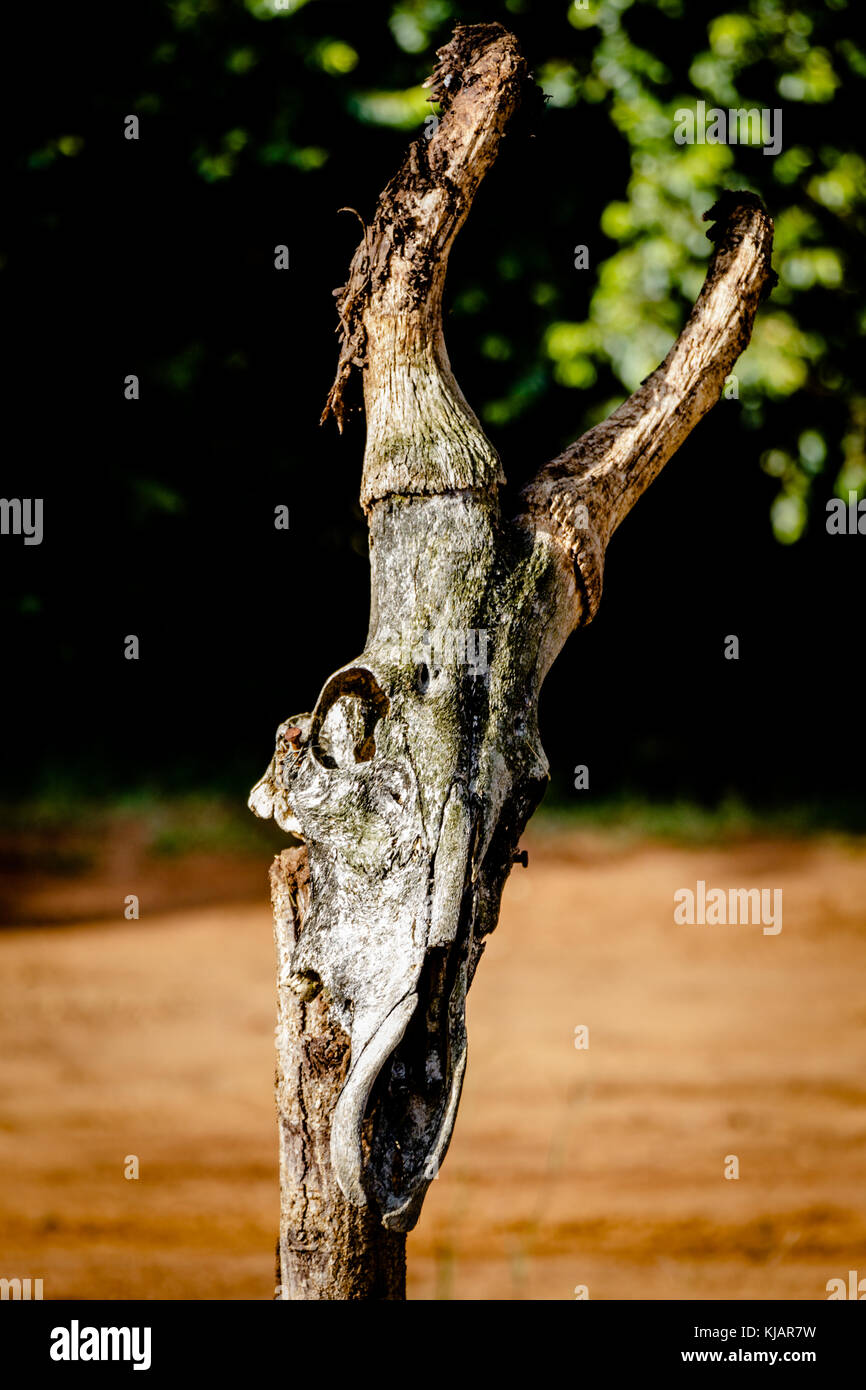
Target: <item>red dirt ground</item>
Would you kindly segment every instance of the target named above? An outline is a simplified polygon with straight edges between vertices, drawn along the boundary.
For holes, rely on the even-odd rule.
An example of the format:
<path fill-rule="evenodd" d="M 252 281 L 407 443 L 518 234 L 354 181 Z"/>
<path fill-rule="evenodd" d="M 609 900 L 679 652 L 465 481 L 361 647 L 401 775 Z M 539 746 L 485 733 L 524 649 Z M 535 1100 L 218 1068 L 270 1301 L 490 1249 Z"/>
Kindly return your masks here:
<path fill-rule="evenodd" d="M 862 844 L 822 841 L 752 843 L 729 848 L 616 847 L 614 842 L 573 834 L 542 847 L 531 838 L 529 870 L 515 869 L 469 1002 L 470 1063 L 455 1139 L 408 1246 L 410 1299 L 571 1299 L 582 1284 L 593 1299 L 824 1299 L 827 1279 L 866 1269 L 866 929 L 866 852 Z M 0 932 L 0 1276 L 43 1278 L 45 1298 L 272 1298 L 277 1205 L 273 1073 L 273 952 L 264 862 L 257 901 L 104 920 Z M 757 926 L 690 927 L 673 924 L 673 892 L 700 879 L 715 887 L 778 887 L 783 890 L 784 930 L 766 937 Z M 124 1160 L 139 1155 L 140 1180 L 124 1180 Z M 724 1180 L 726 1155 L 739 1157 L 740 1179 Z M 574 1029 L 589 1026 L 590 1050 L 575 1050 Z"/>

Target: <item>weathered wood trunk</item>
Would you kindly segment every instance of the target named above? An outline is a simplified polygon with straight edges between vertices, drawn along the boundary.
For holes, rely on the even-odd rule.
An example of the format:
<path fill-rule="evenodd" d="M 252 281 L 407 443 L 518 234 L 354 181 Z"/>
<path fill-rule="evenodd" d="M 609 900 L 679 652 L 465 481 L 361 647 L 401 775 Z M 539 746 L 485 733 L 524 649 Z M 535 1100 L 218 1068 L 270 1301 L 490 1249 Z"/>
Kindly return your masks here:
<path fill-rule="evenodd" d="M 278 1122 L 281 1203 L 275 1296 L 285 1300 L 402 1300 L 405 1296 L 405 1234 L 386 1231 L 373 1208 L 355 1206 L 343 1196 L 333 1171 L 330 1153 L 330 1119 L 345 1079 L 349 1056 L 349 1038 L 330 1017 L 324 998 L 303 999 L 286 982 L 309 893 L 309 875 L 305 848 L 284 850 L 271 867 L 271 883 L 277 963 L 278 999 L 276 1091 Z"/>
<path fill-rule="evenodd" d="M 284 1298 L 402 1298 L 405 1241 L 451 1140 L 466 1062 L 465 1003 L 524 828 L 549 775 L 536 721 L 540 685 L 571 631 L 594 616 L 600 596 L 605 548 L 616 526 L 721 391 L 725 376 L 745 344 L 770 275 L 771 224 L 759 202 L 748 194 L 727 194 L 714 209 L 716 251 L 692 315 L 661 367 L 612 416 L 539 472 L 524 492 L 518 516 L 504 519 L 500 509 L 501 465 L 451 374 L 441 330 L 441 302 L 448 252 L 514 110 L 538 96 L 514 38 L 498 25 L 458 26 L 429 84 L 443 112 L 433 139 L 418 141 L 381 199 L 338 298 L 343 349 L 327 408 L 341 424 L 348 377 L 361 370 L 368 428 L 361 496 L 370 526 L 371 620 L 363 652 L 328 679 L 313 709 L 280 726 L 274 759 L 250 796 L 250 806 L 305 842 L 276 861 L 273 880 L 279 979 L 278 1077 L 281 1172 L 280 1296 Z"/>

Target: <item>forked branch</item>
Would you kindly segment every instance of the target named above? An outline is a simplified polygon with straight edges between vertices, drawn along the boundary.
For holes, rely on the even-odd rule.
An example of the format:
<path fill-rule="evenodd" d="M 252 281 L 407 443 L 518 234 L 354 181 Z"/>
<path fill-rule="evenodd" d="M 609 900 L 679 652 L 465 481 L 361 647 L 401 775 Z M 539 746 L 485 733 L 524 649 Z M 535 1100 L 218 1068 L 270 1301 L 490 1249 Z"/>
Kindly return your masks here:
<path fill-rule="evenodd" d="M 337 372 L 322 419 L 333 413 L 341 429 L 346 414 L 345 391 L 354 366 L 363 370 L 367 439 L 361 500 L 365 507 L 390 494 L 432 494 L 465 488 L 494 488 L 504 480 L 499 461 L 451 373 L 442 333 L 441 306 L 448 255 L 482 178 L 494 160 L 507 125 L 526 94 L 537 93 L 513 35 L 497 24 L 457 25 L 453 39 L 437 53 L 439 62 L 427 85 L 441 112 L 430 138 L 415 140 L 400 170 L 381 195 L 372 221 L 355 253 L 346 285 L 336 293 L 340 320 L 341 350 Z"/>
<path fill-rule="evenodd" d="M 703 287 L 683 330 L 663 362 L 619 408 L 541 470 L 524 490 L 525 518 L 536 529 L 548 532 L 572 554 L 583 593 L 582 622 L 591 621 L 600 600 L 605 549 L 614 531 L 700 419 L 718 401 L 727 375 L 749 341 L 758 304 L 773 285 L 771 262 L 773 223 L 759 199 L 749 192 L 726 192 L 703 217 L 716 223 L 706 235 L 717 244 Z"/>
<path fill-rule="evenodd" d="M 513 36 L 497 24 L 458 25 L 427 85 L 442 111 L 432 138 L 415 140 L 401 169 L 381 195 L 374 217 L 355 253 L 346 285 L 337 293 L 342 347 L 337 372 L 322 418 L 333 412 L 341 429 L 346 413 L 345 392 L 353 367 L 363 370 L 367 434 L 361 500 L 366 509 L 390 495 L 429 495 L 469 488 L 493 492 L 505 481 L 499 459 L 452 375 L 442 332 L 442 295 L 449 251 L 509 123 L 521 103 L 539 103 L 541 97 Z M 704 217 L 716 222 L 707 235 L 716 245 L 704 285 L 684 329 L 659 368 L 611 416 L 542 468 L 523 492 L 519 523 L 559 544 L 570 556 L 581 593 L 574 623 L 591 621 L 600 600 L 606 546 L 618 525 L 693 428 L 719 398 L 726 377 L 749 340 L 758 304 L 771 288 L 772 221 L 758 198 L 749 192 L 726 192 Z"/>

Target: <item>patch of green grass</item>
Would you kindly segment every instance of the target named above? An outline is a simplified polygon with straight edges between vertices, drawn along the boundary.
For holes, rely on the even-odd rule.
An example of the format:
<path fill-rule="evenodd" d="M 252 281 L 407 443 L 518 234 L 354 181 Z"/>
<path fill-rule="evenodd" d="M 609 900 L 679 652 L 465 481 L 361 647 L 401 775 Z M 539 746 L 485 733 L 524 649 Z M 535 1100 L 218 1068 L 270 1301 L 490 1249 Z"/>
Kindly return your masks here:
<path fill-rule="evenodd" d="M 237 806 L 227 799 L 191 796 L 164 803 L 152 811 L 148 818 L 150 837 L 148 847 L 152 854 L 167 857 L 199 852 L 212 853 L 260 853 L 271 845 L 286 845 L 286 836 L 273 823 L 257 820 L 242 802 Z"/>
<path fill-rule="evenodd" d="M 84 798 L 65 789 L 17 802 L 0 803 L 0 833 L 57 839 L 72 838 L 78 853 L 80 841 L 115 833 L 126 825 L 142 834 L 148 853 L 167 858 L 195 853 L 256 854 L 284 849 L 289 839 L 272 821 L 260 821 L 247 809 L 244 796 L 233 797 L 223 791 L 170 794 L 151 787 L 141 787 L 119 796 Z M 597 832 L 620 843 L 653 840 L 679 844 L 721 843 L 751 838 L 804 838 L 824 834 L 861 837 L 866 835 L 866 804 L 850 802 L 800 802 L 760 807 L 732 795 L 710 805 L 686 798 L 655 800 L 635 792 L 599 798 L 587 792 L 575 792 L 573 800 L 550 794 L 531 822 L 532 832 L 537 839 L 576 831 Z"/>
<path fill-rule="evenodd" d="M 584 792 L 575 794 L 574 803 L 559 799 L 546 801 L 533 820 L 537 832 L 599 831 L 625 841 L 651 839 L 681 844 L 720 842 L 762 837 L 804 838 L 827 833 L 861 836 L 866 834 L 866 806 L 856 803 L 790 803 L 786 805 L 757 806 L 731 795 L 710 806 L 685 798 L 657 802 L 635 793 L 597 799 Z"/>
<path fill-rule="evenodd" d="M 274 823 L 257 820 L 246 806 L 244 798 L 202 792 L 168 796 L 150 788 L 140 788 L 118 797 L 88 798 L 73 795 L 66 789 L 29 799 L 0 804 L 0 833 L 49 838 L 74 837 L 75 841 L 119 831 L 125 825 L 143 831 L 147 851 L 157 856 L 179 856 L 192 853 L 257 854 L 286 846 L 287 837 Z"/>

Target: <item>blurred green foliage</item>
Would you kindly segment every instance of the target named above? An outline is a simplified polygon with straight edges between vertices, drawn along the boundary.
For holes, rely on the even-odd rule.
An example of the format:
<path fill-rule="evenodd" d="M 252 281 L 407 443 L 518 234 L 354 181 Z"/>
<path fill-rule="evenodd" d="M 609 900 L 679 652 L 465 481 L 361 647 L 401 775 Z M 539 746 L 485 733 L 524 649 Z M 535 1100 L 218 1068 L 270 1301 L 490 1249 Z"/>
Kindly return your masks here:
<path fill-rule="evenodd" d="M 568 264 L 539 277 L 537 247 L 512 245 L 495 266 L 499 282 L 521 282 L 547 322 L 531 362 L 488 317 L 489 290 L 463 283 L 454 312 L 478 321 L 478 350 L 497 366 L 498 391 L 476 404 L 489 426 L 502 429 L 542 404 L 552 388 L 580 392 L 583 425 L 603 416 L 662 360 L 699 289 L 709 251 L 701 218 L 723 187 L 749 188 L 762 195 L 775 217 L 778 285 L 736 370 L 744 425 L 760 432 L 759 465 L 778 483 L 769 518 L 780 542 L 796 541 L 832 489 L 840 496 L 866 488 L 862 265 L 866 161 L 858 148 L 866 68 L 866 49 L 855 34 L 856 5 L 845 0 L 754 0 L 686 6 L 683 0 L 561 0 L 541 6 L 522 0 L 493 0 L 482 7 L 451 0 L 409 0 L 351 8 L 324 0 L 175 0 L 160 9 L 162 36 L 139 61 L 135 112 L 171 119 L 189 102 L 191 82 L 212 96 L 190 138 L 189 156 L 201 180 L 223 182 L 254 166 L 284 165 L 311 177 L 325 169 L 339 144 L 367 126 L 419 134 L 432 111 L 421 83 L 455 22 L 497 18 L 516 27 L 549 103 L 543 139 L 562 144 L 564 181 L 581 180 L 587 163 L 579 134 L 587 112 L 593 110 L 591 163 L 612 161 L 624 170 L 620 193 L 596 209 L 603 242 L 590 238 L 592 290 L 582 316 L 569 311 Z M 754 145 L 700 144 L 677 146 L 673 139 L 675 111 L 701 101 L 724 108 L 780 108 L 783 121 L 783 150 L 773 158 Z M 28 156 L 34 172 L 80 156 L 85 141 L 76 133 L 60 132 Z M 195 362 L 195 346 L 184 357 L 164 364 L 165 378 L 184 390 Z M 269 116 L 261 119 L 261 84 L 272 80 L 276 56 L 283 80 L 269 91 Z M 794 414 L 786 406 L 795 395 L 802 405 Z"/>
<path fill-rule="evenodd" d="M 830 466 L 839 496 L 866 483 L 862 432 L 855 428 L 864 406 L 862 370 L 848 358 L 848 348 L 862 332 L 856 239 L 863 235 L 866 163 L 849 145 L 857 125 L 853 107 L 866 69 L 866 55 L 838 21 L 845 2 L 791 6 L 779 0 L 759 0 L 715 14 L 707 20 L 704 45 L 679 72 L 633 40 L 627 24 L 636 0 L 604 0 L 586 9 L 571 7 L 569 20 L 596 35 L 590 60 L 558 74 L 553 103 L 578 101 L 589 85 L 588 100 L 606 100 L 613 121 L 629 145 L 631 175 L 624 200 L 609 203 L 602 213 L 601 228 L 620 247 L 603 263 L 587 322 L 552 324 L 545 344 L 559 379 L 568 385 L 591 386 L 596 362 L 607 362 L 629 392 L 656 366 L 682 321 L 683 300 L 693 299 L 699 287 L 704 251 L 698 220 L 720 185 L 750 188 L 764 197 L 777 223 L 774 264 L 780 279 L 770 307 L 758 317 L 751 345 L 736 366 L 745 424 L 758 428 L 769 419 L 781 445 L 764 453 L 761 464 L 781 485 L 770 511 L 775 534 L 783 543 L 797 540 L 805 528 L 813 479 Z M 675 110 L 698 100 L 724 108 L 779 108 L 790 131 L 790 105 L 823 106 L 820 118 L 797 122 L 809 143 L 785 144 L 780 155 L 744 169 L 741 146 L 696 143 L 673 151 L 670 134 Z M 800 391 L 812 398 L 813 425 L 793 441 L 785 425 L 784 399 Z M 684 13 L 677 0 L 656 0 L 655 7 L 671 15 Z"/>
<path fill-rule="evenodd" d="M 600 108 L 608 124 L 608 143 L 627 169 L 620 196 L 597 209 L 605 250 L 592 264 L 593 288 L 584 318 L 568 315 L 563 284 L 537 282 L 531 292 L 550 318 L 533 367 L 513 351 L 507 334 L 481 328 L 479 351 L 501 366 L 497 396 L 478 402 L 483 419 L 501 428 L 541 401 L 553 384 L 581 393 L 586 424 L 606 413 L 663 359 L 700 287 L 708 251 L 701 217 L 724 187 L 748 188 L 762 195 L 775 216 L 778 286 L 736 371 L 744 424 L 771 437 L 760 453 L 761 465 L 779 484 L 769 515 L 778 540 L 795 542 L 806 528 L 815 481 L 823 475 L 840 497 L 866 487 L 863 360 L 862 257 L 866 163 L 857 146 L 866 73 L 866 51 L 854 35 L 854 10 L 845 0 L 749 0 L 746 4 L 687 6 L 680 0 L 593 0 L 588 4 L 546 5 L 543 19 L 527 0 L 491 4 L 479 10 L 450 0 L 409 0 L 368 10 L 372 54 L 337 31 L 338 9 L 320 0 L 245 0 L 256 27 L 245 26 L 220 0 L 184 0 L 168 6 L 166 39 L 152 53 L 166 103 L 172 79 L 183 86 L 185 47 L 202 43 L 234 82 L 255 82 L 262 50 L 273 42 L 273 24 L 284 26 L 287 53 L 315 75 L 315 100 L 339 105 L 351 122 L 417 132 L 431 112 L 421 81 L 455 20 L 498 17 L 517 26 L 550 106 L 545 139 L 569 138 L 583 107 Z M 284 163 L 311 174 L 323 168 L 331 152 L 326 141 L 309 142 L 303 108 L 286 94 L 275 104 L 269 130 L 233 127 L 192 151 L 198 174 L 207 180 L 231 178 L 247 162 Z M 725 108 L 779 107 L 783 116 L 783 149 L 775 158 L 754 147 L 722 144 L 674 145 L 674 112 L 699 100 Z M 518 252 L 498 265 L 500 280 L 532 282 L 532 255 Z M 795 393 L 808 399 L 806 428 L 785 409 Z M 465 287 L 458 311 L 483 317 L 483 304 Z M 55 149 L 69 158 L 78 152 L 75 136 L 58 136 Z M 582 178 L 580 146 L 564 178 Z M 383 86 L 385 75 L 404 78 L 400 86 Z M 149 109 L 145 92 L 136 109 Z"/>

